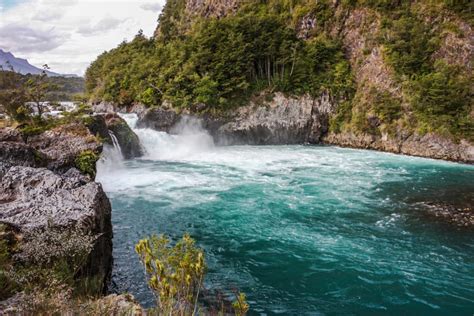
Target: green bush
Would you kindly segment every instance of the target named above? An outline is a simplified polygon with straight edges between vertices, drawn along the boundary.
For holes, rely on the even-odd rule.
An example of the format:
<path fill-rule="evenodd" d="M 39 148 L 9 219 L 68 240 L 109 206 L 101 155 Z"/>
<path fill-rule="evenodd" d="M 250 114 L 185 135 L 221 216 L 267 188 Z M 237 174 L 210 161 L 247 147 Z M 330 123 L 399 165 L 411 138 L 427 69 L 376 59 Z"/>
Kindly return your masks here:
<path fill-rule="evenodd" d="M 323 90 L 343 94 L 352 83 L 349 64 L 345 59 L 340 43 L 323 35 L 312 42 L 306 42 L 298 38 L 295 29 L 288 25 L 289 15 L 276 2 L 266 6 L 250 5 L 237 14 L 220 19 L 198 19 L 182 37 L 162 35 L 155 41 L 145 39 L 140 33 L 131 43 L 123 43 L 117 48 L 100 56 L 88 69 L 86 75 L 86 86 L 92 98 L 99 98 L 126 105 L 135 102 L 141 102 L 147 105 L 157 105 L 166 100 L 176 107 L 190 108 L 199 103 L 204 103 L 211 107 L 224 109 L 235 104 L 243 104 L 252 95 L 266 89 L 294 94 L 309 93 L 316 95 Z M 328 20 L 328 3 L 319 2 L 309 13 L 318 15 L 324 14 L 317 10 L 321 5 L 325 8 L 324 15 Z M 174 4 L 179 7 L 179 2 L 175 1 L 169 4 L 169 11 Z M 163 14 L 162 19 L 168 18 Z"/>
<path fill-rule="evenodd" d="M 197 248 L 194 241 L 189 235 L 185 235 L 175 246 L 170 247 L 170 240 L 163 236 L 155 236 L 140 241 L 136 246 L 135 249 L 145 267 L 146 272 L 149 278 L 148 283 L 157 298 L 157 304 L 160 314 L 171 314 L 190 315 L 195 313 L 198 309 L 197 302 L 199 293 L 202 288 L 206 267 L 203 251 Z"/>
<path fill-rule="evenodd" d="M 135 248 L 135 250 L 144 266 L 148 279 L 148 284 L 154 293 L 157 300 L 157 310 L 152 310 L 149 312 L 161 315 L 193 315 L 200 314 L 199 309 L 199 294 L 202 289 L 205 275 L 207 269 L 204 254 L 204 252 L 195 245 L 195 241 L 186 233 L 175 245 L 171 245 L 171 241 L 163 235 L 159 236 L 154 235 L 139 241 Z M 244 316 L 248 312 L 249 306 L 244 293 L 236 293 L 236 299 L 232 304 L 235 314 L 239 316 Z"/>
<path fill-rule="evenodd" d="M 99 159 L 100 157 L 94 152 L 90 150 L 86 150 L 86 151 L 81 152 L 75 161 L 75 165 L 81 172 L 90 176 L 95 179 L 96 171 L 96 163 Z"/>

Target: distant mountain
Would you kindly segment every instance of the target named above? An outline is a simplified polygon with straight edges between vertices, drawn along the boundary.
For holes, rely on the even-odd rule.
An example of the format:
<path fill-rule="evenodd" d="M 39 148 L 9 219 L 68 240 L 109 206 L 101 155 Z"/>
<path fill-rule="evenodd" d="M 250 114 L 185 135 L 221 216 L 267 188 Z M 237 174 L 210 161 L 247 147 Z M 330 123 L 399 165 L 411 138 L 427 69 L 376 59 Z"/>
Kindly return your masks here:
<path fill-rule="evenodd" d="M 3 51 L 4 50 L 0 49 L 0 65 L 3 69 L 8 71 L 12 67 L 15 72 L 22 74 L 35 74 L 33 75 L 41 74 L 43 70 L 30 64 L 27 60 L 15 57 L 12 53 Z M 57 73 L 49 71 L 46 71 L 46 74 L 51 77 L 77 77 L 76 75 L 62 74 Z"/>

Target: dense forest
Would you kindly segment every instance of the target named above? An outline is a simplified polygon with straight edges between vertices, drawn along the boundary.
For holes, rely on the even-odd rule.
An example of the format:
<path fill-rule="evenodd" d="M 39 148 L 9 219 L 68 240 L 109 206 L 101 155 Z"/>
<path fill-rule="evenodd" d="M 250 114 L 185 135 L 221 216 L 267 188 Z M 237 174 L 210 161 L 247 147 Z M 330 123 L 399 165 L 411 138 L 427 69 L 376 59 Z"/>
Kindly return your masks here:
<path fill-rule="evenodd" d="M 460 38 L 464 36 L 460 23 L 473 27 L 474 5 L 471 1 L 439 0 L 435 1 L 373 0 L 314 1 L 296 0 L 241 1 L 236 9 L 228 14 L 214 15 L 187 12 L 186 0 L 169 0 L 159 18 L 159 25 L 154 38 L 147 38 L 140 31 L 132 41 L 122 43 L 116 48 L 99 56 L 86 72 L 86 89 L 92 101 L 107 101 L 126 106 L 136 103 L 155 106 L 167 103 L 178 109 L 223 112 L 235 106 L 245 105 L 251 97 L 260 94 L 270 95 L 277 91 L 296 96 L 306 94 L 316 97 L 327 92 L 338 105 L 337 113 L 331 119 L 331 131 L 346 131 L 374 134 L 398 132 L 402 129 L 415 130 L 419 133 L 434 132 L 455 139 L 474 140 L 472 68 L 449 62 L 437 55 L 444 38 L 452 33 Z M 362 54 L 370 55 L 380 46 L 385 65 L 399 89 L 382 89 L 371 81 L 362 82 L 355 77 L 354 69 L 361 61 L 350 60 L 342 35 L 347 17 L 357 10 L 364 13 L 366 18 L 376 21 L 377 27 L 364 29 L 365 45 Z"/>

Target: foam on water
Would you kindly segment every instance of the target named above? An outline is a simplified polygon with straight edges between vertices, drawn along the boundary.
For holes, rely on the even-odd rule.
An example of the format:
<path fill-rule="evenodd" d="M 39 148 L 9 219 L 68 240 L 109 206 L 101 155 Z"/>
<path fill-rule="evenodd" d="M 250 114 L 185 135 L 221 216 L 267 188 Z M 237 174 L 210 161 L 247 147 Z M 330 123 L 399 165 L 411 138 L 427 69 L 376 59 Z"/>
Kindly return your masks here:
<path fill-rule="evenodd" d="M 299 146 L 247 146 L 215 147 L 208 133 L 195 121 L 183 121 L 171 134 L 136 128 L 136 115 L 125 114 L 124 118 L 138 135 L 147 152 L 144 158 L 124 162 L 114 168 L 105 168 L 108 164 L 99 164 L 98 177 L 113 203 L 114 243 L 114 265 L 113 281 L 117 290 L 131 292 L 146 306 L 154 302 L 143 280 L 143 271 L 133 250 L 134 243 L 151 233 L 166 233 L 176 238 L 188 231 L 206 251 L 209 270 L 206 287 L 228 292 L 237 287 L 247 293 L 253 313 L 276 314 L 352 313 L 373 314 L 389 311 L 393 313 L 456 314 L 470 313 L 474 304 L 474 247 L 472 230 L 460 230 L 428 216 L 420 211 L 419 202 L 433 202 L 468 203 L 473 200 L 474 184 L 474 168 L 450 163 L 374 152 L 327 147 Z"/>

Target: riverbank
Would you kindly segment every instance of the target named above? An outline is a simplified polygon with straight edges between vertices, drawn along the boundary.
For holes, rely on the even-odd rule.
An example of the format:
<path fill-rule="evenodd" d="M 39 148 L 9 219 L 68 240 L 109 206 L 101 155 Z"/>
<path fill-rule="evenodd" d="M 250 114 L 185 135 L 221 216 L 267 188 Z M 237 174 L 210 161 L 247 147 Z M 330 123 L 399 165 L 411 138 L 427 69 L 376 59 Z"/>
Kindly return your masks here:
<path fill-rule="evenodd" d="M 337 107 L 327 95 L 316 99 L 307 96 L 299 98 L 288 97 L 277 92 L 272 99 L 253 102 L 247 106 L 240 107 L 222 114 L 199 113 L 187 111 L 179 111 L 165 107 L 147 108 L 142 105 L 137 105 L 130 108 L 121 108 L 112 104 L 102 103 L 94 106 L 96 111 L 114 113 L 118 111 L 129 112 L 138 114 L 137 128 L 150 128 L 157 131 L 176 133 L 176 128 L 182 121 L 193 120 L 208 131 L 217 145 L 277 145 L 300 144 L 325 144 L 351 148 L 368 149 L 406 155 L 451 161 L 470 164 L 474 164 L 474 145 L 465 139 L 457 141 L 432 133 L 421 134 L 404 132 L 401 130 L 399 134 L 389 134 L 377 135 L 365 133 L 340 132 L 336 133 L 329 129 L 331 117 Z"/>

